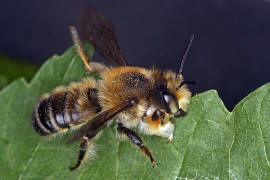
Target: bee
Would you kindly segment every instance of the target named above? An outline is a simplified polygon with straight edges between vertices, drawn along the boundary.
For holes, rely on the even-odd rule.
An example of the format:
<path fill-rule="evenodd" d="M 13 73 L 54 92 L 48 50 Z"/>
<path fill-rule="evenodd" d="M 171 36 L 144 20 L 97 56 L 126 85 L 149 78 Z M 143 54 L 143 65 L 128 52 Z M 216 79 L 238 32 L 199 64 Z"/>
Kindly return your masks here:
<path fill-rule="evenodd" d="M 161 71 L 156 68 L 148 69 L 129 66 L 127 61 L 120 48 L 116 39 L 115 30 L 112 24 L 93 8 L 87 8 L 84 11 L 80 21 L 79 33 L 74 26 L 70 27 L 71 34 L 77 50 L 85 65 L 87 71 L 92 72 L 98 72 L 101 78 L 98 81 L 91 77 L 87 77 L 79 82 L 74 82 L 66 87 L 58 87 L 49 94 L 43 95 L 35 107 L 31 120 L 34 129 L 40 136 L 54 136 L 84 126 L 78 131 L 67 141 L 67 145 L 80 139 L 78 159 L 76 164 L 69 169 L 74 170 L 80 167 L 86 159 L 92 155 L 94 142 L 97 138 L 99 133 L 115 119 L 117 126 L 117 133 L 122 137 L 126 137 L 133 143 L 139 147 L 144 155 L 150 160 L 153 167 L 156 164 L 152 154 L 139 136 L 132 128 L 137 128 L 142 134 L 159 136 L 167 139 L 172 143 L 173 139 L 174 125 L 170 119 L 173 117 L 181 117 L 186 115 L 188 105 L 191 97 L 191 93 L 187 87 L 187 84 L 193 84 L 193 81 L 184 81 L 181 74 L 186 56 L 194 36 L 191 37 L 183 58 L 178 74 L 172 71 Z M 117 66 L 109 67 L 97 62 L 89 62 L 88 58 L 82 46 L 81 41 L 90 42 L 95 48 L 97 52 L 110 62 L 114 63 Z"/>

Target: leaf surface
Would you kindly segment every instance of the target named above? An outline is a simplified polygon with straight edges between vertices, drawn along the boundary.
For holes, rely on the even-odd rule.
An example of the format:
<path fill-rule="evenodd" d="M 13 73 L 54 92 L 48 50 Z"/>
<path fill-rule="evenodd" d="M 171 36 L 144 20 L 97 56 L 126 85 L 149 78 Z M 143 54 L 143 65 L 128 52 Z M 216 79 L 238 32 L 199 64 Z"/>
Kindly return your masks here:
<path fill-rule="evenodd" d="M 141 135 L 144 142 L 149 148 L 158 164 L 155 168 L 151 168 L 151 163 L 142 155 L 139 149 L 128 140 L 120 141 L 115 137 L 116 131 L 115 123 L 104 130 L 101 136 L 96 142 L 97 156 L 89 163 L 85 164 L 78 170 L 71 172 L 67 167 L 76 163 L 78 142 L 66 147 L 65 143 L 70 134 L 50 140 L 36 134 L 30 124 L 30 116 L 41 95 L 49 92 L 59 85 L 67 85 L 71 82 L 80 80 L 86 75 L 84 67 L 74 48 L 71 48 L 61 56 L 54 56 L 47 61 L 28 85 L 24 79 L 17 80 L 0 92 L 0 179 L 117 179 L 164 179 L 168 180 L 175 179 L 270 179 L 270 83 L 266 84 L 253 92 L 236 105 L 232 112 L 228 112 L 215 90 L 211 90 L 194 96 L 188 108 L 188 115 L 183 118 L 173 119 L 175 126 L 174 143 L 168 143 L 166 139 L 162 139 L 158 137 Z M 92 57 L 93 51 L 90 47 L 88 51 Z"/>

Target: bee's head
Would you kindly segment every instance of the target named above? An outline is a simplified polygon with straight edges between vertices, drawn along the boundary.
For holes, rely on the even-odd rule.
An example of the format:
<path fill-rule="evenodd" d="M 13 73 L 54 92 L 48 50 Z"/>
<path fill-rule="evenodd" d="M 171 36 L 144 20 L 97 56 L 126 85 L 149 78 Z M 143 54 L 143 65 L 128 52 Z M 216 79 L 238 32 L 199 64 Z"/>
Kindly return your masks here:
<path fill-rule="evenodd" d="M 151 78 L 153 83 L 153 87 L 148 100 L 150 104 L 147 109 L 143 118 L 143 121 L 140 120 L 139 129 L 147 134 L 151 135 L 155 135 L 168 138 L 171 142 L 173 139 L 174 124 L 170 121 L 170 117 L 180 117 L 186 115 L 187 105 L 190 101 L 191 95 L 190 91 L 187 89 L 186 84 L 183 80 L 181 75 L 176 78 L 175 79 L 176 75 L 173 71 L 163 72 L 153 69 L 151 72 Z"/>
<path fill-rule="evenodd" d="M 156 79 L 154 89 L 154 94 L 153 98 L 154 100 L 153 102 L 157 107 L 158 108 L 162 109 L 172 117 L 180 117 L 185 115 L 186 113 L 187 105 L 190 101 L 191 95 L 190 91 L 187 89 L 186 84 L 191 82 L 187 82 L 183 81 L 183 79 L 181 75 L 176 78 L 176 74 L 171 71 L 167 71 L 169 72 L 162 73 L 161 72 L 159 76 L 156 76 Z"/>

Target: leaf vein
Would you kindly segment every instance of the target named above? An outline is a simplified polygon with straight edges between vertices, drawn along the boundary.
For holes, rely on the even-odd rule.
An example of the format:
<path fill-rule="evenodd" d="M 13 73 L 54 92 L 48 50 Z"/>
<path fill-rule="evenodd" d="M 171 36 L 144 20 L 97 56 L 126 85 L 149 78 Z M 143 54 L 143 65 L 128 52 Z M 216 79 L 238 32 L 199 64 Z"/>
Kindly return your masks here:
<path fill-rule="evenodd" d="M 267 156 L 265 142 L 263 136 L 264 138 L 264 134 L 262 130 L 260 121 L 261 117 L 261 113 L 262 107 L 261 109 L 264 100 L 267 95 L 269 95 L 269 89 L 262 99 L 262 102 L 261 100 L 259 111 L 260 109 L 258 116 L 258 123 L 262 139 L 263 143 L 264 154 L 265 156 L 268 167 L 270 167 L 270 163 Z"/>
<path fill-rule="evenodd" d="M 120 143 L 122 142 L 118 141 L 117 146 L 117 150 L 116 163 L 116 170 L 115 179 L 117 180 L 118 178 L 119 162 L 119 153 Z"/>
<path fill-rule="evenodd" d="M 30 164 L 31 163 L 34 156 L 38 150 L 39 146 L 41 141 L 39 141 L 39 144 L 38 142 L 35 148 L 31 154 L 30 157 L 27 162 L 23 168 L 23 170 L 21 174 L 19 175 L 18 180 L 21 180 L 23 176 L 28 168 Z"/>
<path fill-rule="evenodd" d="M 69 69 L 71 69 L 73 64 L 74 64 L 74 63 L 76 59 L 76 55 L 74 55 L 69 64 L 69 65 L 66 70 L 63 76 L 62 80 L 63 82 L 66 78 L 68 74 L 67 71 L 68 73 Z"/>
<path fill-rule="evenodd" d="M 186 157 L 186 155 L 188 148 L 190 142 L 194 134 L 198 123 L 196 122 L 195 121 L 195 126 L 191 136 L 190 136 L 188 141 L 187 144 L 186 149 L 183 155 L 183 160 L 181 164 L 180 163 L 180 167 L 178 173 L 178 174 L 175 179 L 177 179 L 179 176 L 184 162 Z"/>

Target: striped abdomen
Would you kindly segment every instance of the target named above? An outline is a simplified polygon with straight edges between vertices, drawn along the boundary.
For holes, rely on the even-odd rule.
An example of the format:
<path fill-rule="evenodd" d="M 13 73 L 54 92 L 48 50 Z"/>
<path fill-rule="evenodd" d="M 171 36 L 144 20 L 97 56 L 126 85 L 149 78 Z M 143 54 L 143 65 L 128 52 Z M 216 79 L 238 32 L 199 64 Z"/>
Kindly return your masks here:
<path fill-rule="evenodd" d="M 32 123 L 34 128 L 36 132 L 43 136 L 51 135 L 56 133 L 65 131 L 73 127 L 78 127 L 86 122 L 92 116 L 101 111 L 101 107 L 99 103 L 98 96 L 98 92 L 95 81 L 89 78 L 77 83 L 72 83 L 68 88 L 62 87 L 57 88 L 49 95 L 44 95 L 40 101 L 37 105 L 33 113 L 32 118 Z"/>

